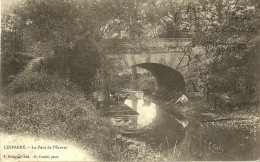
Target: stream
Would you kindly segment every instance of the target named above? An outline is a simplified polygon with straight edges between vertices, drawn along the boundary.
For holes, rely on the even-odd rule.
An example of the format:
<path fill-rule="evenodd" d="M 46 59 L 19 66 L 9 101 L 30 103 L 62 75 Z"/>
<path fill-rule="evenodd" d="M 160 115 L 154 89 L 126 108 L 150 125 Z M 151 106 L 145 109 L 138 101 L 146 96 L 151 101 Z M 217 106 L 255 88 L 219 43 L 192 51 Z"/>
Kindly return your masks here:
<path fill-rule="evenodd" d="M 134 97 L 131 94 L 131 97 L 125 100 L 124 104 L 130 107 L 130 108 L 138 113 L 137 115 L 118 115 L 110 118 L 113 124 L 119 129 L 123 130 L 122 135 L 136 140 L 145 142 L 154 149 L 159 149 L 163 155 L 167 157 L 170 160 L 254 160 L 258 159 L 260 154 L 259 143 L 259 132 L 255 131 L 251 129 L 239 128 L 236 129 L 223 126 L 221 122 L 217 123 L 211 122 L 203 122 L 193 119 L 187 119 L 170 112 L 164 112 L 164 107 L 158 104 L 154 103 L 152 99 L 140 97 Z M 169 109 L 174 109 L 174 105 L 173 107 Z"/>

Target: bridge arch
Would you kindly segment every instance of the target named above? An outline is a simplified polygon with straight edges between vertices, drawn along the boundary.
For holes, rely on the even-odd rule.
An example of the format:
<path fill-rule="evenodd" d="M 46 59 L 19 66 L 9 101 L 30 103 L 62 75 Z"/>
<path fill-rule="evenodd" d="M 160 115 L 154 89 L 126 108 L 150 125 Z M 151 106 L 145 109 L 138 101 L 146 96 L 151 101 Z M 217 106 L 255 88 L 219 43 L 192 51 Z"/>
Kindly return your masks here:
<path fill-rule="evenodd" d="M 169 66 L 162 64 L 158 63 L 154 63 L 148 62 L 150 63 L 141 63 L 133 65 L 131 67 L 133 75 L 134 76 L 136 72 L 136 67 L 139 67 L 148 70 L 155 78 L 159 89 L 165 91 L 168 95 L 173 96 L 179 95 L 185 93 L 185 88 L 186 86 L 183 75 L 180 72 L 173 68 Z"/>

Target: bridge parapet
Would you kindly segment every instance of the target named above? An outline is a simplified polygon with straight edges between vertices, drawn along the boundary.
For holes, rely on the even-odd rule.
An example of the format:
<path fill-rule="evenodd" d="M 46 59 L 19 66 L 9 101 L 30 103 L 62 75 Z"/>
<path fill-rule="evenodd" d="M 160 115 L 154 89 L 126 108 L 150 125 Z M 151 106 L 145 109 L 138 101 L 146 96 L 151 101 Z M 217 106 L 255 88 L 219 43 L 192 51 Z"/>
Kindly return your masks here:
<path fill-rule="evenodd" d="M 107 43 L 114 47 L 113 53 L 117 53 L 117 54 L 121 53 L 132 54 L 153 53 L 163 53 L 176 52 L 180 52 L 184 51 L 185 47 L 186 47 L 193 42 L 193 38 L 156 38 L 152 39 L 141 39 L 132 41 L 122 40 L 111 40 L 111 41 Z"/>

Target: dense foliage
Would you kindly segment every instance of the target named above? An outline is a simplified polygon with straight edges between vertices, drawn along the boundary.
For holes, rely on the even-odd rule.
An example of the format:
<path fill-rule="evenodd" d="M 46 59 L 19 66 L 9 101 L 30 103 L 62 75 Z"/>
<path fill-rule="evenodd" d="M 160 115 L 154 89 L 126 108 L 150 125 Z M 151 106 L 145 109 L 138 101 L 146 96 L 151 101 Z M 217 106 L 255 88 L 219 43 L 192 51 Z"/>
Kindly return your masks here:
<path fill-rule="evenodd" d="M 86 93 L 90 92 L 91 86 L 90 82 L 95 74 L 97 66 L 101 64 L 109 64 L 102 55 L 110 50 L 104 43 L 106 40 L 122 38 L 123 37 L 135 38 L 142 35 L 139 10 L 138 6 L 142 3 L 136 3 L 132 1 L 119 1 L 115 0 L 109 1 L 77 1 L 57 0 L 53 1 L 37 0 L 26 0 L 19 3 L 3 15 L 2 28 L 3 35 L 2 39 L 3 57 L 4 66 L 3 70 L 17 65 L 9 61 L 4 60 L 8 57 L 8 52 L 15 50 L 15 51 L 29 53 L 34 56 L 43 56 L 44 60 L 40 64 L 38 70 L 44 70 L 51 74 L 57 74 L 64 78 L 69 78 L 72 82 L 76 83 L 82 87 Z M 13 74 L 8 71 L 4 71 L 5 74 L 4 79 Z M 119 46 L 120 42 L 113 45 L 112 48 Z"/>
<path fill-rule="evenodd" d="M 9 83 L 8 76 L 17 74 L 27 62 L 15 53 L 23 51 L 36 54 L 33 56 L 45 56 L 36 70 L 43 70 L 53 75 L 58 75 L 80 85 L 88 94 L 93 89 L 91 82 L 94 78 L 98 67 L 114 72 L 113 66 L 113 62 L 106 60 L 105 54 L 114 52 L 122 47 L 122 40 L 126 40 L 131 44 L 132 48 L 139 45 L 139 40 L 147 38 L 152 38 L 165 37 L 169 38 L 184 37 L 190 37 L 194 38 L 194 46 L 203 46 L 206 50 L 206 54 L 192 58 L 191 57 L 190 62 L 196 62 L 196 68 L 194 72 L 197 76 L 191 77 L 194 87 L 209 99 L 212 94 L 227 95 L 228 98 L 234 98 L 237 100 L 247 98 L 255 98 L 256 94 L 257 70 L 258 64 L 254 61 L 258 59 L 257 52 L 253 49 L 259 41 L 259 1 L 255 0 L 246 0 L 242 1 L 236 0 L 229 1 L 223 0 L 215 0 L 178 1 L 164 0 L 166 1 L 152 0 L 131 1 L 125 0 L 78 1 L 60 0 L 51 1 L 39 0 L 25 0 L 15 6 L 8 12 L 2 16 L 2 50 L 2 67 L 3 83 L 5 84 Z M 225 91 L 219 92 L 211 91 L 216 87 L 227 87 L 235 84 L 242 93 L 234 93 Z M 245 93 L 247 88 L 251 86 L 250 94 Z"/>
<path fill-rule="evenodd" d="M 44 72 L 51 75 L 57 75 L 65 79 L 68 79 L 73 83 L 77 85 L 87 94 L 93 90 L 92 84 L 92 79 L 95 75 L 96 73 L 96 69 L 99 67 L 100 61 L 99 55 L 94 51 L 89 50 L 85 51 L 73 50 L 69 48 L 65 48 L 59 47 L 54 49 L 54 54 L 44 58 L 44 59 L 40 60 L 38 64 L 36 64 L 33 68 L 34 71 L 39 71 Z"/>
<path fill-rule="evenodd" d="M 206 97 L 208 101 L 213 101 L 221 96 L 225 96 L 229 101 L 224 102 L 234 102 L 250 100 L 257 100 L 258 83 L 259 73 L 258 71 L 259 61 L 258 51 L 260 42 L 259 33 L 260 6 L 259 1 L 253 0 L 252 1 L 246 0 L 242 1 L 238 0 L 208 0 L 184 1 L 174 2 L 170 0 L 162 1 L 154 1 L 147 2 L 147 19 L 152 24 L 155 32 L 154 35 L 158 37 L 165 37 L 169 38 L 180 37 L 189 37 L 194 38 L 194 45 L 204 47 L 205 54 L 190 58 L 189 63 L 196 66 L 193 72 L 187 81 L 193 87 L 192 90 Z M 190 51 L 185 52 L 190 55 Z"/>

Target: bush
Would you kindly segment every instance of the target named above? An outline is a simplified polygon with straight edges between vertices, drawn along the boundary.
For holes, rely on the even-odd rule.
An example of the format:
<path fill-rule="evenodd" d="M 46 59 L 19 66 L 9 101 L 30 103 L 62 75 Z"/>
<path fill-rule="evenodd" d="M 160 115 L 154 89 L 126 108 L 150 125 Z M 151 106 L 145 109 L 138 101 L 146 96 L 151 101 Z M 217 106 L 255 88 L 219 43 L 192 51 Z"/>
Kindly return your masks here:
<path fill-rule="evenodd" d="M 54 55 L 52 55 L 43 59 L 39 62 L 39 64 L 34 67 L 34 70 L 39 72 L 40 71 L 46 72 L 47 74 L 60 76 L 62 78 L 68 79 L 73 83 L 81 87 L 81 88 L 86 94 L 90 93 L 92 88 L 91 86 L 91 82 L 96 73 L 96 69 L 100 63 L 100 60 L 98 54 L 94 51 L 78 51 L 67 48 L 56 47 L 54 51 Z"/>
<path fill-rule="evenodd" d="M 123 74 L 125 75 L 120 76 L 116 75 L 113 75 L 113 77 L 109 78 L 108 83 L 109 81 L 109 88 L 112 90 L 120 90 L 121 88 L 125 89 L 123 88 L 130 88 L 131 86 L 131 82 L 129 82 L 133 79 L 131 77 L 133 76 L 129 75 Z"/>

